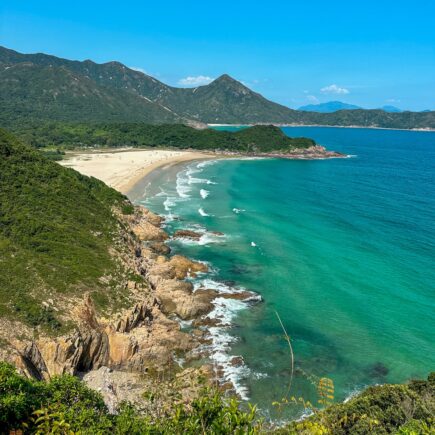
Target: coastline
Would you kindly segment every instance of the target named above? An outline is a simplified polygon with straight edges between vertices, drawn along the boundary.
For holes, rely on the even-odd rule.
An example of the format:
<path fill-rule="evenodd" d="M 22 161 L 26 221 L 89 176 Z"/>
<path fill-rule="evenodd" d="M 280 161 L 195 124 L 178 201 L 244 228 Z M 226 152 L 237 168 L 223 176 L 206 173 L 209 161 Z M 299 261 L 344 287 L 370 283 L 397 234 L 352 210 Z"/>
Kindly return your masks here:
<path fill-rule="evenodd" d="M 124 194 L 128 194 L 134 187 L 139 182 L 156 169 L 165 168 L 180 163 L 197 160 L 204 160 L 217 158 L 216 154 L 196 151 L 185 151 L 138 149 L 109 149 L 104 151 L 76 152 L 67 153 L 67 158 L 59 162 L 63 166 L 72 168 L 85 175 L 94 177 L 102 181 L 108 185 Z"/>
<path fill-rule="evenodd" d="M 270 123 L 257 123 L 253 124 L 207 124 L 208 127 L 251 127 L 257 125 L 272 125 L 278 127 L 309 127 L 340 128 L 347 129 L 345 128 L 354 129 L 362 129 L 385 130 L 406 131 L 415 132 L 435 132 L 435 129 L 427 128 L 415 128 L 411 129 L 395 128 L 382 127 L 372 126 L 367 126 L 351 125 L 347 126 L 339 125 L 333 125 L 311 124 L 292 124 Z"/>
<path fill-rule="evenodd" d="M 234 339 L 228 332 L 233 326 L 233 319 L 238 312 L 263 301 L 260 295 L 237 285 L 228 285 L 217 277 L 212 266 L 196 258 L 192 259 L 172 252 L 171 246 L 165 243 L 177 240 L 182 243 L 201 243 L 211 237 L 218 239 L 225 238 L 224 234 L 215 233 L 205 228 L 193 231 L 183 225 L 176 232 L 167 229 L 163 215 L 156 215 L 136 203 L 135 208 L 140 215 L 155 217 L 146 224 L 140 224 L 141 228 L 138 234 L 142 242 L 142 255 L 147 264 L 147 279 L 160 301 L 163 312 L 168 315 L 175 315 L 174 319 L 179 325 L 181 333 L 188 324 L 188 329 L 193 328 L 194 335 L 190 338 L 196 343 L 188 353 L 177 362 L 182 370 L 190 366 L 190 362 L 199 360 L 208 367 L 208 377 L 211 382 L 219 382 L 223 389 L 233 391 L 243 400 L 249 400 L 249 392 L 240 380 L 249 369 L 241 356 L 232 354 L 230 349 Z M 133 203 L 143 195 L 143 187 L 147 185 L 163 171 L 182 169 L 185 165 L 196 162 L 201 165 L 201 161 L 237 157 L 233 155 L 187 152 L 158 151 L 159 156 L 149 160 L 151 151 L 110 150 L 102 153 L 81 153 L 73 155 L 62 164 L 73 168 L 84 174 L 93 176 L 126 194 Z M 177 270 L 177 280 L 169 285 L 167 273 L 160 269 L 166 265 L 170 268 Z M 133 165 L 133 169 L 129 172 L 115 170 L 120 158 L 122 163 Z M 141 164 L 131 162 L 132 157 L 139 158 Z M 125 183 L 119 182 L 119 176 L 127 176 Z M 196 168 L 193 172 L 201 172 Z"/>
<path fill-rule="evenodd" d="M 67 152 L 65 158 L 57 163 L 76 170 L 84 175 L 95 177 L 111 187 L 128 196 L 134 195 L 138 185 L 143 185 L 150 174 L 157 169 L 167 169 L 175 165 L 187 162 L 215 159 L 236 158 L 277 158 L 297 160 L 313 160 L 329 158 L 344 158 L 348 156 L 336 152 L 330 151 L 319 145 L 315 145 L 305 149 L 296 149 L 285 154 L 277 152 L 263 153 L 245 153 L 226 151 L 215 152 L 207 151 L 159 149 L 120 148 L 112 148 L 88 151 L 82 150 Z"/>

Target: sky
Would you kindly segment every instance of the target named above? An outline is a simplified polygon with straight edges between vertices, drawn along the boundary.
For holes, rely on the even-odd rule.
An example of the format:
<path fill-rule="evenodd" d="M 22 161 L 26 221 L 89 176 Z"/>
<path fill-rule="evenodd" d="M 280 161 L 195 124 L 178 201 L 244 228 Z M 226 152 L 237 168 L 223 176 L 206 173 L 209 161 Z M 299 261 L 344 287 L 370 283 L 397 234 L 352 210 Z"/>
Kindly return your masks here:
<path fill-rule="evenodd" d="M 409 110 L 435 109 L 435 0 L 348 0 L 260 1 L 256 0 L 184 1 L 89 1 L 0 0 L 0 45 L 25 53 L 41 52 L 76 60 L 91 59 L 99 63 L 116 60 L 145 72 L 168 84 L 175 86 L 195 86 L 206 84 L 225 72 L 270 99 L 293 108 L 308 104 L 338 100 L 370 108 L 392 105 Z"/>

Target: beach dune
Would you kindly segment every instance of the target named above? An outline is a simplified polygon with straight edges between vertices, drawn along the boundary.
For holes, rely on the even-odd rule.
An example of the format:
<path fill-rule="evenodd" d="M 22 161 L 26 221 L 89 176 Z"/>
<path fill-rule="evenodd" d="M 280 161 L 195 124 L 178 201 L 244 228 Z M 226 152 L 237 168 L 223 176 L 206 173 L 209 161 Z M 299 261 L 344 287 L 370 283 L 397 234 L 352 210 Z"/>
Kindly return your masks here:
<path fill-rule="evenodd" d="M 59 163 L 65 166 L 70 167 L 85 175 L 94 177 L 104 182 L 108 185 L 125 194 L 129 192 L 137 182 L 154 170 L 158 168 L 169 166 L 180 162 L 213 158 L 214 154 L 189 151 L 153 150 L 107 150 L 109 151 L 69 153 L 66 158 Z"/>

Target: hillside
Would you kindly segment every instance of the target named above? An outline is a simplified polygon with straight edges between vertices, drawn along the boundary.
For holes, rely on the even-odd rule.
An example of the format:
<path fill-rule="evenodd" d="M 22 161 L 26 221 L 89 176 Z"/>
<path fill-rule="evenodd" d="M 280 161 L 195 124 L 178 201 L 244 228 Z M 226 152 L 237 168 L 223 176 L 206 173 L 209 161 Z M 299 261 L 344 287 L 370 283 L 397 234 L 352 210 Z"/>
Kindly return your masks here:
<path fill-rule="evenodd" d="M 106 86 L 103 79 L 95 80 L 100 77 L 117 77 L 116 72 L 122 73 L 123 68 L 117 64 L 100 67 L 92 62 L 73 62 L 46 55 L 22 55 L 0 47 L 0 102 L 2 109 L 0 121 L 4 124 L 25 119 L 44 119 L 70 121 L 138 121 L 153 123 L 166 122 L 181 122 L 184 118 L 136 93 L 130 92 L 123 86 Z"/>
<path fill-rule="evenodd" d="M 59 120 L 71 122 L 136 122 L 159 123 L 189 123 L 197 125 L 217 123 L 240 124 L 265 123 L 309 125 L 313 124 L 394 128 L 435 128 L 435 112 L 418 113 L 414 112 L 388 113 L 382 110 L 349 110 L 330 113 L 318 113 L 293 110 L 268 100 L 236 80 L 225 74 L 207 85 L 194 88 L 178 88 L 167 85 L 146 74 L 133 70 L 118 62 L 96 63 L 90 60 L 72 61 L 44 54 L 22 54 L 0 46 L 0 102 L 2 109 L 0 116 L 1 125 L 10 127 L 32 120 Z"/>
<path fill-rule="evenodd" d="M 56 163 L 48 161 L 37 152 L 23 145 L 7 132 L 0 130 L 0 315 L 3 319 L 18 320 L 30 328 L 40 327 L 48 333 L 59 333 L 70 327 L 61 299 L 81 297 L 86 290 L 91 290 L 100 308 L 109 308 L 115 299 L 121 301 L 125 298 L 120 294 L 121 275 L 128 273 L 118 265 L 115 256 L 108 253 L 120 233 L 120 223 L 112 211 L 113 206 L 122 210 L 128 202 L 124 196 L 95 179 L 85 177 L 72 170 L 63 168 Z M 108 286 L 100 278 L 113 273 L 113 282 Z M 55 305 L 49 307 L 42 303 L 48 299 L 55 299 Z"/>
<path fill-rule="evenodd" d="M 277 151 L 285 153 L 298 149 L 304 149 L 317 145 L 312 139 L 304 138 L 291 138 L 286 135 L 277 127 L 270 125 L 255 126 L 234 132 L 222 131 L 211 129 L 198 130 L 181 124 L 170 124 L 154 125 L 137 123 L 79 124 L 53 123 L 32 123 L 18 127 L 15 132 L 25 141 L 38 148 L 54 147 L 59 148 L 71 148 L 83 146 L 124 147 L 170 147 L 184 149 L 215 150 L 235 152 L 252 152 L 265 153 Z"/>

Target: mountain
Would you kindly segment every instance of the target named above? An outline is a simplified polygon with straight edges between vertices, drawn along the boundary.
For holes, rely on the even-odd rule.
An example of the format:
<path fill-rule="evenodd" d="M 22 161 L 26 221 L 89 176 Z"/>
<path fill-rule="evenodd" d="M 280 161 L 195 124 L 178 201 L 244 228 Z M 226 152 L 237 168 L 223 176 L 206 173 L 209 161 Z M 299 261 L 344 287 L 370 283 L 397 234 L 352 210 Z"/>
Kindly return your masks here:
<path fill-rule="evenodd" d="M 399 113 L 403 112 L 402 110 L 394 106 L 390 105 L 385 105 L 380 108 L 380 109 L 386 112 L 393 113 Z"/>
<path fill-rule="evenodd" d="M 139 73 L 129 70 L 116 62 L 100 65 L 90 61 L 79 62 L 65 60 L 43 54 L 25 55 L 0 47 L 0 102 L 2 109 L 2 117 L 58 120 L 83 121 L 119 121 L 129 119 L 133 121 L 154 122 L 181 122 L 183 118 L 157 103 L 129 90 L 128 84 L 136 80 L 139 87 L 141 82 L 154 80 Z"/>
<path fill-rule="evenodd" d="M 335 112 L 341 110 L 348 110 L 361 109 L 361 107 L 354 105 L 338 101 L 333 101 L 324 103 L 307 105 L 298 108 L 299 111 L 307 111 L 325 113 L 330 113 Z"/>
<path fill-rule="evenodd" d="M 146 74 L 133 70 L 118 62 L 96 63 L 90 60 L 73 61 L 44 54 L 22 54 L 0 46 L 0 123 L 7 127 L 24 124 L 30 120 L 41 120 L 79 122 L 133 122 L 158 123 L 184 123 L 200 127 L 209 124 L 245 124 L 264 123 L 306 125 L 328 125 L 397 128 L 435 128 L 435 112 L 419 113 L 412 112 L 388 113 L 383 110 L 344 110 L 328 113 L 297 111 L 270 101 L 229 76 L 225 74 L 207 85 L 194 88 L 178 88 L 169 86 Z"/>
<path fill-rule="evenodd" d="M 197 121 L 211 123 L 288 122 L 292 117 L 293 110 L 269 101 L 227 75 L 223 75 L 208 85 L 195 88 L 177 88 L 169 86 L 141 72 L 133 70 L 118 62 L 111 62 L 100 64 L 87 60 L 82 62 L 63 59 L 43 54 L 22 54 L 3 47 L 0 50 L 0 102 L 4 112 L 2 117 L 25 117 L 56 120 L 83 121 L 139 121 L 152 123 Z"/>

